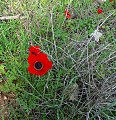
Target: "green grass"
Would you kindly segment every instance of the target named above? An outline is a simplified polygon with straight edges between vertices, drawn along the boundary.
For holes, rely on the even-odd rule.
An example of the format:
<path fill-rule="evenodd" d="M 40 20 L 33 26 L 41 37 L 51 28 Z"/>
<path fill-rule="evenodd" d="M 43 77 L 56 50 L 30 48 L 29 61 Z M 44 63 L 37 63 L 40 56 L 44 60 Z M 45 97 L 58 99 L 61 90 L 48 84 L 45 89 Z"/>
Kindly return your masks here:
<path fill-rule="evenodd" d="M 24 20 L 17 20 L 1 21 L 0 24 L 0 60 L 2 64 L 0 66 L 1 75 L 3 83 L 0 86 L 0 91 L 9 93 L 11 91 L 16 93 L 16 100 L 19 106 L 15 107 L 9 103 L 9 119 L 12 120 L 14 119 L 19 120 L 25 119 L 26 120 L 33 120 L 35 117 L 39 120 L 95 120 L 99 118 L 107 120 L 114 120 L 116 115 L 115 112 L 115 98 L 114 94 L 115 90 L 116 66 L 116 61 L 115 63 L 116 55 L 115 56 L 116 51 L 115 18 L 115 10 L 112 3 L 107 2 L 100 6 L 104 10 L 103 14 L 98 15 L 96 11 L 97 11 L 97 7 L 91 0 L 67 1 L 49 1 L 41 0 L 39 3 L 35 0 L 30 3 L 25 0 L 22 2 L 15 2 L 10 1 L 6 3 L 0 0 L 2 8 L 0 9 L 1 13 L 0 16 L 5 15 L 12 15 L 20 13 L 28 17 Z M 27 70 L 28 65 L 27 61 L 29 44 L 30 39 L 34 45 L 39 45 L 42 51 L 48 54 L 49 59 L 53 62 L 53 68 L 45 75 L 41 77 L 38 77 L 34 75 L 30 75 Z M 98 43 L 93 40 L 90 36 L 93 31 L 96 30 L 97 26 L 104 22 L 104 24 L 100 27 L 100 31 L 103 32 L 103 35 Z M 66 20 L 64 14 L 67 4 L 70 4 L 69 9 L 72 15 L 76 14 L 77 18 Z M 9 14 L 9 8 L 5 9 L 7 5 L 12 5 L 12 10 Z M 73 96 L 75 100 L 71 100 L 71 96 Z M 110 16 L 108 15 L 113 14 Z"/>

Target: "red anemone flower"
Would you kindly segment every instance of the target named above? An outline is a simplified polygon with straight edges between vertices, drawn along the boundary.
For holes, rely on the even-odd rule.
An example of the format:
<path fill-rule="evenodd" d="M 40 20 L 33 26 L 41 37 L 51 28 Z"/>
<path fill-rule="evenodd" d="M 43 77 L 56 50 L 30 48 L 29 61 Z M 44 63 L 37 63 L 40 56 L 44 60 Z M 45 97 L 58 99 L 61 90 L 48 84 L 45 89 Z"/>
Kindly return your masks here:
<path fill-rule="evenodd" d="M 35 50 L 36 49 L 33 49 L 32 45 L 29 50 L 32 52 L 29 56 L 28 58 L 29 68 L 28 66 L 28 71 L 32 74 L 34 74 L 38 76 L 41 76 L 47 73 L 49 69 L 53 68 L 52 67 L 52 62 L 48 60 L 48 56 L 45 54 L 41 52 L 40 53 L 39 49 Z M 39 53 L 38 55 L 37 53 L 39 50 Z M 40 48 L 38 47 L 36 46 L 36 48 Z"/>
<path fill-rule="evenodd" d="M 69 10 L 67 8 L 64 13 L 65 14 L 67 19 L 70 19 L 71 18 L 71 14 L 67 11 Z"/>
<path fill-rule="evenodd" d="M 98 8 L 97 12 L 99 13 L 97 14 L 100 14 L 104 11 L 102 9 Z"/>

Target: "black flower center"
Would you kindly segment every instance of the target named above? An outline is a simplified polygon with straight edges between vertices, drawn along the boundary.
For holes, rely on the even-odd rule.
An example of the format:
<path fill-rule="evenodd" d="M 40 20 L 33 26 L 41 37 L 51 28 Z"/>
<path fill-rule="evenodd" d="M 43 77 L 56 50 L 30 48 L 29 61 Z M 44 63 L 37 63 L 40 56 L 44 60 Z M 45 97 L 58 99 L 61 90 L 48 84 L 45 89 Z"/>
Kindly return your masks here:
<path fill-rule="evenodd" d="M 36 62 L 34 65 L 34 67 L 38 70 L 40 70 L 43 66 L 41 62 Z"/>

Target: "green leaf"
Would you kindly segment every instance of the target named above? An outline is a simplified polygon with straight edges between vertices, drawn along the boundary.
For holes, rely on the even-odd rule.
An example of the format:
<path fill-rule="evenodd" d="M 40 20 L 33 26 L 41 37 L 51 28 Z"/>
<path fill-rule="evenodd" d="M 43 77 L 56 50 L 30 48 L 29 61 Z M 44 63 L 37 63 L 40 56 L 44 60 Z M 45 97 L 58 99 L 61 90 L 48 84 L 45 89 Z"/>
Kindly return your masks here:
<path fill-rule="evenodd" d="M 0 74 L 5 74 L 5 69 L 4 65 L 0 65 Z"/>

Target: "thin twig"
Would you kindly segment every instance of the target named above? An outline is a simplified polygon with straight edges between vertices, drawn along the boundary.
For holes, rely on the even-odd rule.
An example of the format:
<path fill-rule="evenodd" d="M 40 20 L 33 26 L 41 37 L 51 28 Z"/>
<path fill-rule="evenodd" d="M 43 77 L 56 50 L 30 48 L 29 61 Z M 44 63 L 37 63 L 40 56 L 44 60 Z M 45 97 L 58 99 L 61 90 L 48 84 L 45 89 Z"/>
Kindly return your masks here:
<path fill-rule="evenodd" d="M 4 16 L 0 17 L 0 20 L 5 20 L 18 19 L 25 19 L 26 17 L 25 16 L 21 16 L 19 13 L 18 15 L 10 16 Z"/>

